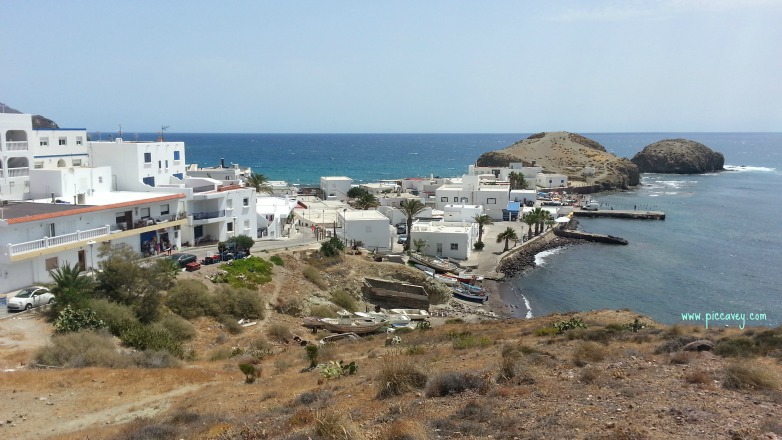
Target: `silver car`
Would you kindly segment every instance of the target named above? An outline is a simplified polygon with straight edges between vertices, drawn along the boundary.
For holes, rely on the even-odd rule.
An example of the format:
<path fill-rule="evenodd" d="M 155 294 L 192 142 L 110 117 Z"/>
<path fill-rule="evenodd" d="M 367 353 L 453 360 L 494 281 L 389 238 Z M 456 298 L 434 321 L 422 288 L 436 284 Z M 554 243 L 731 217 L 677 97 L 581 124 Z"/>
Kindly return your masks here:
<path fill-rule="evenodd" d="M 47 288 L 39 286 L 30 286 L 21 290 L 12 297 L 8 298 L 7 303 L 7 308 L 9 312 L 16 311 L 27 310 L 47 304 L 50 304 L 54 302 L 54 296 Z"/>

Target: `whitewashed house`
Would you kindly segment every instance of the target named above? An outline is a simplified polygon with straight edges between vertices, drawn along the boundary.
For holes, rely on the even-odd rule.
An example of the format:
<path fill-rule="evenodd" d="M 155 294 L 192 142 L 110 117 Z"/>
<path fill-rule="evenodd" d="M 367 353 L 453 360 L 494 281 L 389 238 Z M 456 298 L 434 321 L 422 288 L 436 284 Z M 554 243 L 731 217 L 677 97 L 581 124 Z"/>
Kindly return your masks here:
<path fill-rule="evenodd" d="M 566 175 L 551 173 L 539 173 L 536 177 L 535 182 L 537 187 L 542 188 L 560 188 L 567 187 L 568 183 L 568 178 Z"/>
<path fill-rule="evenodd" d="M 256 198 L 256 210 L 257 218 L 258 238 L 278 239 L 285 235 L 284 229 L 288 217 L 296 205 L 295 199 L 287 197 L 267 197 L 261 196 Z"/>
<path fill-rule="evenodd" d="M 29 172 L 33 162 L 33 154 L 30 148 L 31 144 L 34 140 L 32 125 L 32 116 L 28 114 L 20 114 L 0 113 L 0 200 L 25 200 L 29 191 Z"/>
<path fill-rule="evenodd" d="M 484 209 L 484 213 L 490 216 L 494 220 L 502 220 L 503 216 L 502 210 L 505 209 L 509 200 L 509 186 L 498 184 L 485 184 L 480 182 L 480 176 L 475 176 L 465 175 L 460 183 L 447 184 L 438 188 L 435 193 L 436 207 L 442 211 L 447 204 L 482 205 Z"/>
<path fill-rule="evenodd" d="M 443 220 L 447 222 L 473 222 L 475 217 L 479 215 L 483 215 L 483 206 L 479 205 L 469 205 L 451 204 L 445 206 L 443 210 Z"/>
<path fill-rule="evenodd" d="M 100 195 L 85 195 L 85 204 L 79 205 L 45 202 L 11 202 L 2 206 L 2 217 L 0 221 L 0 240 L 4 243 L 0 248 L 0 292 L 7 292 L 29 285 L 52 281 L 49 272 L 67 263 L 80 266 L 83 270 L 97 266 L 99 245 L 125 246 L 145 256 L 162 251 L 162 243 L 176 243 L 179 228 L 188 222 L 184 214 L 184 196 L 180 194 L 167 194 L 119 192 Z"/>
<path fill-rule="evenodd" d="M 393 225 L 400 224 L 406 224 L 407 220 L 407 217 L 401 209 L 391 206 L 379 206 L 376 210 L 388 218 Z M 434 217 L 435 213 L 431 207 L 426 207 L 418 214 L 413 218 L 420 219 L 428 219 Z"/>
<path fill-rule="evenodd" d="M 392 232 L 390 220 L 386 216 L 375 210 L 355 210 L 345 209 L 341 211 L 337 211 L 338 223 L 342 229 L 342 236 L 350 243 L 356 242 L 360 241 L 366 249 L 383 251 L 391 249 L 392 245 Z"/>
<path fill-rule="evenodd" d="M 347 194 L 351 188 L 353 181 L 351 178 L 343 176 L 329 176 L 320 178 L 320 187 L 324 194 L 326 199 L 331 200 L 347 201 L 349 198 Z"/>
<path fill-rule="evenodd" d="M 242 168 L 237 164 L 226 165 L 223 158 L 219 166 L 202 168 L 195 164 L 188 164 L 186 167 L 186 175 L 190 177 L 195 177 L 215 179 L 221 181 L 222 185 L 242 185 L 247 177 L 252 174 L 251 168 Z"/>
<path fill-rule="evenodd" d="M 468 259 L 471 254 L 473 246 L 477 238 L 478 228 L 476 223 L 462 222 L 428 222 L 418 221 L 413 224 L 408 239 L 414 241 L 423 239 L 426 243 L 426 247 L 422 248 L 421 252 L 426 255 L 444 258 L 452 258 L 462 260 Z"/>

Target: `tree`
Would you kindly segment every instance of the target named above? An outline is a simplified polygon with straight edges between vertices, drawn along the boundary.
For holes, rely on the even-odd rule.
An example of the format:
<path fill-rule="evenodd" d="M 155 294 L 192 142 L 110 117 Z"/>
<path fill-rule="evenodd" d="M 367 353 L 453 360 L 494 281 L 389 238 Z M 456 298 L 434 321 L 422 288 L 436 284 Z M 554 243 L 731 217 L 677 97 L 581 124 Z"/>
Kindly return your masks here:
<path fill-rule="evenodd" d="M 482 243 L 482 237 L 484 230 L 484 226 L 493 224 L 493 221 L 489 215 L 483 214 L 479 214 L 474 217 L 474 221 L 478 224 L 478 230 L 479 234 L 478 239 L 478 243 Z"/>
<path fill-rule="evenodd" d="M 369 194 L 368 190 L 366 188 L 362 187 L 358 186 L 360 187 L 351 187 L 349 191 L 348 189 L 347 195 L 349 198 L 354 199 L 358 199 L 365 195 Z"/>
<path fill-rule="evenodd" d="M 537 224 L 537 219 L 533 213 L 529 212 L 523 217 L 523 221 L 528 227 L 528 239 L 529 241 L 532 237 L 533 231 L 533 226 Z"/>
<path fill-rule="evenodd" d="M 376 196 L 367 192 L 366 194 L 362 195 L 355 201 L 354 205 L 355 207 L 363 210 L 367 210 L 371 208 L 379 206 L 379 202 Z"/>
<path fill-rule="evenodd" d="M 518 236 L 515 230 L 511 227 L 507 227 L 506 230 L 498 234 L 496 242 L 501 243 L 504 239 L 505 243 L 504 252 L 507 252 L 509 248 L 509 240 L 518 240 Z"/>
<path fill-rule="evenodd" d="M 405 200 L 401 206 L 401 210 L 407 218 L 406 224 L 407 228 L 407 234 L 408 238 L 404 246 L 404 250 L 409 250 L 410 248 L 412 238 L 411 235 L 411 230 L 414 217 L 421 212 L 427 208 L 419 199 Z"/>
<path fill-rule="evenodd" d="M 78 310 L 84 306 L 93 286 L 93 280 L 82 274 L 78 264 L 71 265 L 67 263 L 63 266 L 61 266 L 49 272 L 55 284 L 50 291 L 56 296 L 56 301 L 51 309 L 54 317 L 66 306 L 71 305 Z"/>
<path fill-rule="evenodd" d="M 513 190 L 520 190 L 527 189 L 528 184 L 525 179 L 523 174 L 512 171 L 509 173 L 510 189 Z"/>
<path fill-rule="evenodd" d="M 427 247 L 428 243 L 425 239 L 418 239 L 414 240 L 413 245 L 415 248 L 416 253 L 420 253 L 423 248 Z"/>
<path fill-rule="evenodd" d="M 249 251 L 256 242 L 250 237 L 246 235 L 242 234 L 237 236 L 231 237 L 226 240 L 226 243 L 233 244 L 236 249 L 244 251 L 249 254 Z"/>
<path fill-rule="evenodd" d="M 268 183 L 268 179 L 265 175 L 258 173 L 253 173 L 245 179 L 245 185 L 252 187 L 259 193 L 265 193 L 271 195 L 273 194 L 273 187 Z"/>
<path fill-rule="evenodd" d="M 540 207 L 536 207 L 532 212 L 532 213 L 536 220 L 535 227 L 535 235 L 538 235 L 543 232 L 543 226 L 546 220 L 550 217 L 550 213 L 546 210 Z"/>
<path fill-rule="evenodd" d="M 155 295 L 173 286 L 178 272 L 178 267 L 170 258 L 162 258 L 141 262 L 140 255 L 129 248 L 113 248 L 105 244 L 101 249 L 100 255 L 103 259 L 99 264 L 100 270 L 96 275 L 96 294 L 119 303 L 132 306 L 138 306 L 144 297 Z M 148 302 L 155 302 L 155 298 L 150 298 Z"/>
<path fill-rule="evenodd" d="M 326 257 L 332 257 L 340 254 L 345 248 L 345 246 L 341 239 L 337 237 L 333 237 L 328 240 L 322 243 L 320 252 Z"/>

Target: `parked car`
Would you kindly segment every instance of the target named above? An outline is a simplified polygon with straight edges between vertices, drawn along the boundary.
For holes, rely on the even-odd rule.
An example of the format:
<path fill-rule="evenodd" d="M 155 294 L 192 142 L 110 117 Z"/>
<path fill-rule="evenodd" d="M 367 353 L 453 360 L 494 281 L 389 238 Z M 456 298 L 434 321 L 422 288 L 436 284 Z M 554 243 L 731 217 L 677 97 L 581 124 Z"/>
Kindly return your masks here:
<path fill-rule="evenodd" d="M 404 244 L 406 243 L 408 238 L 407 235 L 400 235 L 397 241 L 398 244 Z"/>
<path fill-rule="evenodd" d="M 54 296 L 47 288 L 40 286 L 30 286 L 21 290 L 12 297 L 8 298 L 7 303 L 7 308 L 9 312 L 13 311 L 30 310 L 30 309 L 54 302 Z"/>
<path fill-rule="evenodd" d="M 194 254 L 181 253 L 177 253 L 168 257 L 173 261 L 178 264 L 180 268 L 184 268 L 188 263 L 197 262 L 197 258 Z"/>

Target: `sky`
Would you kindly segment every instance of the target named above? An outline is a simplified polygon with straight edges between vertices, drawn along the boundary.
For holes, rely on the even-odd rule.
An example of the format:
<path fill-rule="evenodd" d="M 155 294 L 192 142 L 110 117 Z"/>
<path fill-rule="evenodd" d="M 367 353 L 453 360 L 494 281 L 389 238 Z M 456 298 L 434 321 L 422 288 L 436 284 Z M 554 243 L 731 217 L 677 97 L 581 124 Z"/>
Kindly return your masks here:
<path fill-rule="evenodd" d="M 471 1 L 449 0 L 344 1 L 302 0 L 270 1 L 78 1 L 0 0 L 3 18 L 0 28 L 0 101 L 25 113 L 42 114 L 64 127 L 101 131 L 154 132 L 167 125 L 169 132 L 304 133 L 526 133 L 546 131 L 597 132 L 703 132 L 782 131 L 782 0 L 633 0 Z"/>

